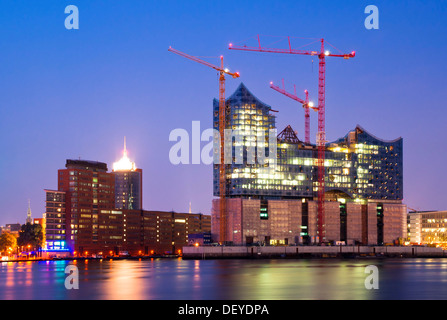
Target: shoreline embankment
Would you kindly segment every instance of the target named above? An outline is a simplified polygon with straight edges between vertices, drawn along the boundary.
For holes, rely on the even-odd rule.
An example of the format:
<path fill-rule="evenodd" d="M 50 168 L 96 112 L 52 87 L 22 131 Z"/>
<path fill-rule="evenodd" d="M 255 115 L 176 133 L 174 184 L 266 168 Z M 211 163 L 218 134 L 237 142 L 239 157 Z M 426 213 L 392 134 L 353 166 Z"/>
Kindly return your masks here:
<path fill-rule="evenodd" d="M 209 247 L 205 246 L 197 247 L 183 247 L 182 259 L 231 259 L 238 258 L 240 259 L 281 258 L 368 258 L 372 257 L 379 258 L 438 258 L 447 257 L 447 252 L 439 248 L 415 246 L 338 246 L 285 246 L 281 247 L 265 246 L 252 247 L 238 246 L 229 246 Z"/>

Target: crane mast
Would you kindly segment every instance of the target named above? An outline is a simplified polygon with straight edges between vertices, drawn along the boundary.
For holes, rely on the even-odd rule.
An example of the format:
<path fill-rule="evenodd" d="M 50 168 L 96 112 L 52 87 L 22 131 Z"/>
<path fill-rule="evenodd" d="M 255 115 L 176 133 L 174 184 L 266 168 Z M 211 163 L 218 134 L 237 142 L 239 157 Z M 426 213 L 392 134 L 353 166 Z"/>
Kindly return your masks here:
<path fill-rule="evenodd" d="M 222 55 L 220 58 L 221 63 L 220 67 L 207 62 L 203 60 L 170 47 L 168 51 L 172 52 L 176 54 L 209 67 L 219 72 L 219 122 L 220 144 L 219 180 L 219 194 L 220 198 L 219 205 L 219 218 L 220 222 L 219 225 L 220 237 L 219 242 L 224 243 L 227 239 L 227 226 L 226 193 L 226 179 L 225 150 L 225 139 L 224 135 L 226 126 L 226 114 L 225 91 L 225 75 L 229 75 L 233 78 L 241 77 L 238 72 L 232 73 L 227 69 L 224 68 L 224 60 Z"/>
<path fill-rule="evenodd" d="M 223 243 L 227 240 L 227 231 L 226 188 L 226 173 L 224 139 L 224 134 L 226 126 L 226 114 L 225 91 L 225 77 L 223 57 L 221 55 L 221 68 L 219 78 L 219 130 L 221 142 L 220 147 L 220 153 L 219 176 L 219 193 L 220 199 L 219 203 L 220 231 L 220 242 Z"/>

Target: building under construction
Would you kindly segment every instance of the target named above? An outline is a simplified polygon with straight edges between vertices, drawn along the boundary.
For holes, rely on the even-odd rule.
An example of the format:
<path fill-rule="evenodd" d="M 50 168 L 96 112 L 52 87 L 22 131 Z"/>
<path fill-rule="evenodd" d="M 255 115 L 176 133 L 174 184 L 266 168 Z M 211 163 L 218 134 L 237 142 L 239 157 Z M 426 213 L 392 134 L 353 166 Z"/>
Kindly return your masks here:
<path fill-rule="evenodd" d="M 232 129 L 231 145 L 233 160 L 239 156 L 244 162 L 233 161 L 225 165 L 226 179 L 226 227 L 222 229 L 220 223 L 220 199 L 213 200 L 212 213 L 212 231 L 214 239 L 224 239 L 235 244 L 261 243 L 266 244 L 306 244 L 320 242 L 317 223 L 318 207 L 318 146 L 310 143 L 301 141 L 291 126 L 287 126 L 277 137 L 276 160 L 248 161 L 252 157 L 257 158 L 259 149 L 269 156 L 268 130 L 276 129 L 275 110 L 255 97 L 242 83 L 236 91 L 226 101 L 226 129 Z M 406 206 L 402 204 L 403 194 L 403 142 L 402 138 L 387 141 L 374 136 L 358 125 L 345 136 L 333 142 L 325 143 L 325 161 L 324 242 L 337 242 L 367 244 L 379 244 L 395 243 L 406 235 Z M 220 196 L 219 179 L 219 164 L 214 166 L 214 196 Z M 219 101 L 214 100 L 213 117 L 215 129 L 219 129 Z M 258 132 L 267 133 L 262 145 L 256 139 Z M 224 237 L 220 237 L 221 230 L 227 230 Z"/>

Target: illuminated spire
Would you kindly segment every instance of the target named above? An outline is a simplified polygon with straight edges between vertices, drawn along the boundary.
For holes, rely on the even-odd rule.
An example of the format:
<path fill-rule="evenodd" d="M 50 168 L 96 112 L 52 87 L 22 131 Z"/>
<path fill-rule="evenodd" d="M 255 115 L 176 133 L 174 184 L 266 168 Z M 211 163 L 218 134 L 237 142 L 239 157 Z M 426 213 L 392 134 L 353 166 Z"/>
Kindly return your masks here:
<path fill-rule="evenodd" d="M 191 205 L 191 201 L 189 204 L 189 214 L 193 213 L 192 212 Z"/>
<path fill-rule="evenodd" d="M 128 157 L 128 155 L 126 143 L 126 137 L 124 137 L 124 145 L 123 156 L 119 161 L 114 163 L 113 166 L 113 171 L 134 171 L 136 170 L 136 166 L 135 163 L 130 161 Z"/>

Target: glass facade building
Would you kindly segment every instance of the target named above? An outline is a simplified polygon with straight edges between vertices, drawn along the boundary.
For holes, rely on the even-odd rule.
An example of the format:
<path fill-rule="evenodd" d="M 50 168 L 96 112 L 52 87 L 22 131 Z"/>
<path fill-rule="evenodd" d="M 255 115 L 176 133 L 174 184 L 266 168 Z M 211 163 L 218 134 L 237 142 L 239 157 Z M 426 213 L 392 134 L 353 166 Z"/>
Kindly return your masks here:
<path fill-rule="evenodd" d="M 129 159 L 125 139 L 123 157 L 118 161 L 113 164 L 113 173 L 115 176 L 115 208 L 119 209 L 138 210 L 143 210 L 143 199 L 142 192 L 143 182 L 142 178 L 143 170 L 136 168 L 136 164 Z"/>
<path fill-rule="evenodd" d="M 142 200 L 142 169 L 137 169 L 133 171 L 114 171 L 115 179 L 115 207 L 118 209 L 141 210 L 143 209 Z"/>
<path fill-rule="evenodd" d="M 277 136 L 276 161 L 269 159 L 252 163 L 247 161 L 253 152 L 255 160 L 259 151 L 271 156 L 269 149 L 268 130 L 276 129 L 274 110 L 257 98 L 241 83 L 236 91 L 226 100 L 226 112 L 227 128 L 233 131 L 231 143 L 233 152 L 232 163 L 226 165 L 227 198 L 254 198 L 270 200 L 293 199 L 317 199 L 317 169 L 318 149 L 316 145 L 307 145 L 297 137 L 290 125 Z M 340 198 L 365 204 L 370 200 L 403 200 L 403 142 L 402 138 L 388 141 L 376 137 L 359 126 L 345 136 L 335 141 L 326 144 L 325 167 L 326 200 L 339 200 Z M 213 114 L 214 129 L 219 129 L 219 103 L 214 99 Z M 219 197 L 219 174 L 218 165 L 214 165 L 214 195 Z M 265 140 L 255 138 L 258 133 L 264 134 Z M 243 163 L 236 164 L 238 155 L 243 159 Z"/>

